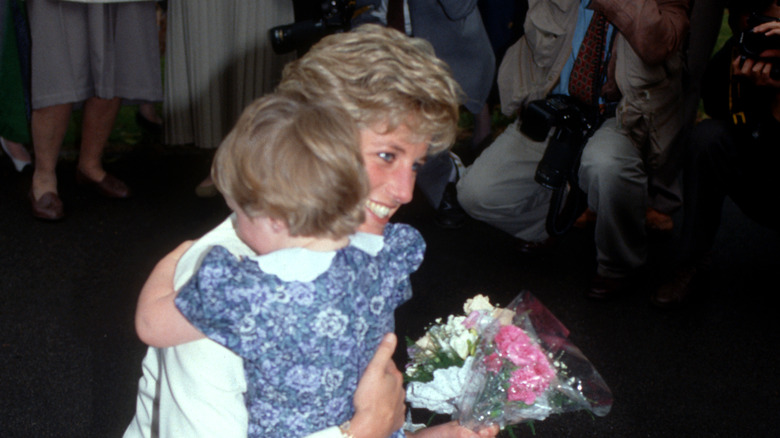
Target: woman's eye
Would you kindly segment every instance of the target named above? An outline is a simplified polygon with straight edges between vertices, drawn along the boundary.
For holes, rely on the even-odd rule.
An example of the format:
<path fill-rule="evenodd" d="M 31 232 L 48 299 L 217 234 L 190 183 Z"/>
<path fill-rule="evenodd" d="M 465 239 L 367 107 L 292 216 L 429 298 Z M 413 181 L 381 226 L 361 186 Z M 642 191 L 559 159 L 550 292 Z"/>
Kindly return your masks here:
<path fill-rule="evenodd" d="M 395 154 L 386 152 L 382 152 L 377 155 L 381 158 L 381 159 L 389 163 L 390 162 L 394 161 L 395 157 Z"/>

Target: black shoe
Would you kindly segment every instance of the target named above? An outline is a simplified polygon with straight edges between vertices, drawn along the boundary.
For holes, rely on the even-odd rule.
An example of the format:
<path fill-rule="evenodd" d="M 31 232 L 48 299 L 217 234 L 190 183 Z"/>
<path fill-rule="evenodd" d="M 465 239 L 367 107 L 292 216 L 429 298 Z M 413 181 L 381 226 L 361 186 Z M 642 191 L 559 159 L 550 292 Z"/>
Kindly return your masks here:
<path fill-rule="evenodd" d="M 627 278 L 614 278 L 606 277 L 596 274 L 591 282 L 591 284 L 586 294 L 587 297 L 594 300 L 601 301 L 609 300 L 622 295 L 625 293 L 629 286 L 629 282 Z"/>
<path fill-rule="evenodd" d="M 454 229 L 462 227 L 465 223 L 467 215 L 458 202 L 456 187 L 454 182 L 450 182 L 446 186 L 440 203 L 435 213 L 434 219 L 437 225 L 443 228 Z"/>
<path fill-rule="evenodd" d="M 553 236 L 541 241 L 527 241 L 516 237 L 514 246 L 517 251 L 523 255 L 536 256 L 551 253 L 556 244 L 556 240 Z"/>

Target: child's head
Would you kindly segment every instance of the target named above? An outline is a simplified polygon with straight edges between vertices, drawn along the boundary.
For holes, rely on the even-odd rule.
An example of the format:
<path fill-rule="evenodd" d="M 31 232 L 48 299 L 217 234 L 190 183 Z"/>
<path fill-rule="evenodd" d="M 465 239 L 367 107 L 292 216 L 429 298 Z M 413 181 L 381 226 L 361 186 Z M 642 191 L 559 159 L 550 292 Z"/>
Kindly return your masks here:
<path fill-rule="evenodd" d="M 447 149 L 454 143 L 459 115 L 458 108 L 462 92 L 446 64 L 434 55 L 432 45 L 423 39 L 409 37 L 396 30 L 376 25 L 364 25 L 350 31 L 327 36 L 311 48 L 303 57 L 286 65 L 283 74 L 279 89 L 303 94 L 309 101 L 336 100 L 348 110 L 361 129 L 381 127 L 389 132 L 404 123 L 415 136 L 430 141 L 430 154 Z"/>
<path fill-rule="evenodd" d="M 263 216 L 280 220 L 286 224 L 290 235 L 338 238 L 351 234 L 364 221 L 364 203 L 369 188 L 360 152 L 358 131 L 351 117 L 338 106 L 301 101 L 283 93 L 274 93 L 256 100 L 245 109 L 234 127 L 221 144 L 216 154 L 212 168 L 212 176 L 219 191 L 235 206 L 251 217 Z"/>

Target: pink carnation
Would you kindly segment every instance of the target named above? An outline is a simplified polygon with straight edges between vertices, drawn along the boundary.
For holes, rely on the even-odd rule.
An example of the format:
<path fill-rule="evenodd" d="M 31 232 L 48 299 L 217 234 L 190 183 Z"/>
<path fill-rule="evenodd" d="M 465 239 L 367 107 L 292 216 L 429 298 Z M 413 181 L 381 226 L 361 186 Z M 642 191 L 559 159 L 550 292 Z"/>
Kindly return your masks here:
<path fill-rule="evenodd" d="M 518 327 L 509 325 L 501 327 L 495 338 L 496 346 L 500 354 L 508 359 L 519 368 L 512 372 L 509 382 L 508 401 L 521 401 L 529 405 L 533 404 L 537 396 L 545 391 L 554 377 L 555 373 L 544 354 L 536 343 L 532 341 L 524 331 Z"/>
<path fill-rule="evenodd" d="M 532 358 L 530 356 L 533 352 L 534 344 L 524 331 L 517 326 L 507 325 L 500 328 L 495 338 L 496 346 L 500 354 L 508 359 L 517 366 L 522 366 L 528 364 Z"/>
<path fill-rule="evenodd" d="M 495 373 L 499 372 L 502 366 L 502 362 L 500 357 L 497 353 L 493 353 L 486 357 L 485 356 L 484 362 L 488 371 Z"/>

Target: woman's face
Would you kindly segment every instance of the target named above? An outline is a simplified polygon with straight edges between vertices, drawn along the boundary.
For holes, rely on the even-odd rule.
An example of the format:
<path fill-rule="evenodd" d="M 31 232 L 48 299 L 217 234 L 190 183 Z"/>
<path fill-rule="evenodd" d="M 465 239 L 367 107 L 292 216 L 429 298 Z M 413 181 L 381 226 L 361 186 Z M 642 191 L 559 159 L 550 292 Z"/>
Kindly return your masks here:
<path fill-rule="evenodd" d="M 361 129 L 361 150 L 370 183 L 370 191 L 366 207 L 366 221 L 359 227 L 359 231 L 381 235 L 390 218 L 400 206 L 411 201 L 417 172 L 427 158 L 428 141 L 419 141 L 411 136 L 409 130 L 404 124 L 393 131 L 382 134 L 371 128 Z M 377 130 L 383 133 L 383 128 Z"/>

